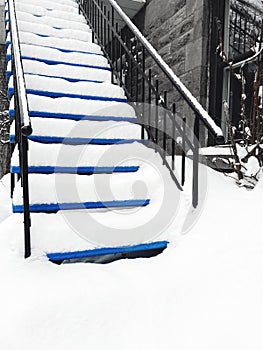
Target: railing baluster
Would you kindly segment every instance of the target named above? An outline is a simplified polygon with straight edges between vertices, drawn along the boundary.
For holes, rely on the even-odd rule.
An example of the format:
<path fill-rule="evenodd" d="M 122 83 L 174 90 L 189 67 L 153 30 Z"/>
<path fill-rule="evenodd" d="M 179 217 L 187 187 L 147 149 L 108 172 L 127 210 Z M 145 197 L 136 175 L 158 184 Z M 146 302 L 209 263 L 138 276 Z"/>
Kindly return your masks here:
<path fill-rule="evenodd" d="M 31 222 L 30 218 L 29 201 L 29 193 L 28 172 L 28 142 L 27 137 L 22 135 L 22 141 L 21 139 L 22 149 L 22 170 L 23 188 L 23 192 L 24 224 L 24 250 L 25 248 L 24 257 L 26 258 L 30 257 L 31 253 L 31 245 L 30 232 Z"/>
<path fill-rule="evenodd" d="M 221 129 L 217 127 L 215 123 L 199 103 L 190 93 L 170 68 L 163 60 L 152 46 L 140 32 L 122 10 L 115 0 L 107 0 L 110 6 L 108 11 L 102 0 L 88 0 L 88 6 L 80 6 L 82 11 L 89 11 L 86 17 L 95 33 L 93 41 L 97 38 L 98 42 L 102 46 L 102 50 L 109 61 L 112 71 L 112 83 L 115 83 L 115 74 L 120 86 L 122 86 L 130 102 L 134 102 L 134 106 L 141 118 L 142 122 L 142 129 L 141 136 L 143 140 L 145 136 L 145 131 L 144 124 L 148 123 L 147 127 L 149 136 L 156 144 L 156 151 L 163 149 L 162 155 L 165 163 L 169 168 L 165 159 L 165 153 L 169 150 L 168 143 L 170 139 L 167 135 L 168 118 L 172 119 L 172 168 L 170 171 L 174 170 L 175 162 L 176 142 L 174 138 L 176 133 L 182 137 L 182 176 L 181 183 L 184 184 L 185 180 L 185 145 L 194 152 L 194 159 L 193 164 L 194 168 L 193 193 L 193 205 L 196 206 L 198 202 L 198 168 L 199 145 L 196 140 L 199 139 L 199 128 L 197 131 L 197 122 L 195 124 L 195 133 L 197 136 L 193 143 L 186 134 L 185 119 L 181 125 L 176 120 L 176 110 L 175 103 L 168 107 L 168 92 L 161 93 L 159 83 L 160 75 L 162 84 L 172 84 L 174 91 L 177 91 L 182 98 L 193 112 L 196 120 L 201 120 L 205 126 L 217 138 L 217 142 L 223 140 Z M 160 139 L 159 126 L 160 120 L 159 111 L 160 106 L 164 107 L 163 120 L 163 137 L 162 144 Z M 155 74 L 153 79 L 152 69 L 146 70 L 146 64 L 154 68 Z M 147 112 L 143 104 L 146 100 L 149 105 Z M 151 110 L 151 102 L 155 101 L 154 113 Z M 171 175 L 180 189 L 180 185 L 175 176 Z M 140 103 L 142 103 L 142 107 L 139 112 Z M 117 25 L 121 22 L 121 28 Z M 80 0 L 80 4 L 85 4 Z"/>
<path fill-rule="evenodd" d="M 194 129 L 194 142 L 193 140 L 194 145 L 193 156 L 193 185 L 192 204 L 194 208 L 196 208 L 198 204 L 199 184 L 199 172 L 198 170 L 199 166 L 198 161 L 199 163 L 199 124 L 200 124 L 198 115 L 195 116 Z"/>
<path fill-rule="evenodd" d="M 25 248 L 24 255 L 27 259 L 31 254 L 30 231 L 30 226 L 29 193 L 28 170 L 28 141 L 27 137 L 32 133 L 31 122 L 28 109 L 28 105 L 25 82 L 22 63 L 20 46 L 17 23 L 16 19 L 14 1 L 12 0 L 8 0 L 9 8 L 9 20 L 11 40 L 12 44 L 11 48 L 14 85 L 14 105 L 16 129 L 16 141 L 18 145 L 21 181 L 23 196 L 24 229 L 24 246 Z"/>
<path fill-rule="evenodd" d="M 181 185 L 184 186 L 185 182 L 185 176 L 186 158 L 186 118 L 184 117 L 182 118 L 183 124 L 183 130 L 182 147 L 182 162 L 181 181 Z"/>
<path fill-rule="evenodd" d="M 164 160 L 166 155 L 167 141 L 167 113 L 168 99 L 168 95 L 166 90 L 164 93 L 164 112 L 163 129 L 163 154 Z"/>
<path fill-rule="evenodd" d="M 176 104 L 174 103 L 173 102 L 172 109 L 173 116 L 172 121 L 172 170 L 175 170 L 175 126 L 176 110 Z"/>
<path fill-rule="evenodd" d="M 148 126 L 151 126 L 151 113 L 152 105 L 151 107 L 152 99 L 152 95 L 151 97 L 152 91 L 152 87 L 151 89 L 152 83 L 152 71 L 153 70 L 149 69 L 148 78 L 148 83 L 149 81 L 148 88 L 148 106 L 149 110 L 148 117 Z"/>
<path fill-rule="evenodd" d="M 159 81 L 160 80 L 156 79 L 155 86 L 156 91 L 155 106 L 156 104 L 155 113 L 155 135 L 156 151 L 157 149 L 159 138 Z"/>
<path fill-rule="evenodd" d="M 143 125 L 142 123 L 141 137 L 144 141 L 145 138 L 145 127 L 144 125 L 146 121 L 145 111 L 146 113 L 145 98 L 145 50 L 143 46 L 142 48 L 142 66 L 141 83 L 141 93 L 142 111 Z"/>

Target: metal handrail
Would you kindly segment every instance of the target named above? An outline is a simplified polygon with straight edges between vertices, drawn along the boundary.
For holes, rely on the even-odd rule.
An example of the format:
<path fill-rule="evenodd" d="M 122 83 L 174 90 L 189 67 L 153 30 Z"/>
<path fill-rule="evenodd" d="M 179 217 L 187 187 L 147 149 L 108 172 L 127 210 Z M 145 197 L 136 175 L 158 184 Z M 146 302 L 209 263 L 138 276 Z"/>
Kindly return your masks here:
<path fill-rule="evenodd" d="M 260 55 L 263 51 L 263 46 L 259 51 L 252 56 L 239 62 L 236 62 L 236 63 L 225 67 L 226 70 L 231 69 L 235 69 L 240 67 L 244 67 L 247 64 L 256 60 Z"/>
<path fill-rule="evenodd" d="M 22 62 L 19 40 L 17 20 L 16 17 L 14 0 L 8 0 L 9 10 L 9 27 L 11 38 L 12 65 L 14 86 L 14 102 L 16 134 L 16 143 L 18 144 L 20 167 L 21 182 L 23 193 L 23 206 L 24 228 L 24 257 L 27 258 L 31 256 L 31 239 L 30 232 L 31 222 L 29 204 L 29 192 L 28 169 L 28 136 L 32 134 L 32 129 L 28 106 L 25 81 Z M 11 174 L 11 182 L 12 186 L 11 193 L 13 193 L 14 187 L 14 174 Z"/>
<path fill-rule="evenodd" d="M 10 31 L 12 44 L 13 56 L 14 63 L 15 69 L 17 87 L 18 91 L 19 105 L 21 121 L 21 132 L 24 136 L 28 136 L 32 133 L 32 129 L 31 122 L 28 110 L 28 104 L 25 83 L 24 75 L 21 57 L 21 52 L 20 48 L 18 30 L 17 21 L 16 17 L 15 10 L 14 0 L 8 0 L 9 6 L 9 11 Z"/>
<path fill-rule="evenodd" d="M 214 121 L 207 112 L 176 75 L 173 71 L 157 52 L 157 51 L 151 44 L 143 35 L 140 31 L 133 23 L 130 19 L 116 2 L 115 0 L 108 0 L 111 5 L 141 43 L 151 56 L 158 65 L 159 67 L 183 97 L 188 104 L 194 112 L 198 114 L 201 120 L 216 138 L 223 138 L 223 133 L 220 127 L 218 127 Z"/>
<path fill-rule="evenodd" d="M 200 134 L 199 123 L 203 125 L 218 144 L 224 142 L 223 132 L 167 64 L 135 25 L 114 0 L 77 0 L 79 4 L 79 11 L 83 14 L 92 30 L 93 36 L 93 42 L 99 44 L 112 69 L 112 82 L 118 82 L 123 89 L 135 109 L 138 116 L 138 121 L 142 126 L 142 140 L 145 136 L 145 131 L 153 142 L 156 150 L 160 153 L 178 188 L 182 189 L 174 172 L 176 147 L 182 152 L 182 168 L 181 185 L 184 185 L 186 168 L 185 163 L 186 151 L 183 147 L 187 145 L 193 152 L 193 185 L 192 198 L 193 208 L 198 206 L 198 188 L 199 138 Z M 176 99 L 173 95 L 173 102 L 169 100 L 170 93 L 161 86 L 156 69 L 171 86 L 173 94 L 176 90 L 180 99 L 185 102 L 192 114 L 190 118 L 194 121 L 194 127 L 189 136 L 186 132 L 186 119 L 182 116 L 177 119 L 178 114 Z M 149 113 L 139 108 L 145 103 L 150 106 L 156 105 L 152 111 L 149 107 Z M 175 131 L 179 134 L 183 141 L 181 147 L 175 139 Z M 172 155 L 172 162 L 171 166 L 167 163 L 166 152 Z M 153 61 L 153 69 L 145 67 L 148 59 Z M 167 118 L 172 124 L 172 128 L 168 131 L 167 124 Z M 158 107 L 163 107 L 164 115 L 159 115 Z M 124 28 L 120 30 L 119 21 L 124 24 Z M 163 129 L 158 128 L 161 122 Z M 169 141 L 172 148 L 168 149 Z"/>

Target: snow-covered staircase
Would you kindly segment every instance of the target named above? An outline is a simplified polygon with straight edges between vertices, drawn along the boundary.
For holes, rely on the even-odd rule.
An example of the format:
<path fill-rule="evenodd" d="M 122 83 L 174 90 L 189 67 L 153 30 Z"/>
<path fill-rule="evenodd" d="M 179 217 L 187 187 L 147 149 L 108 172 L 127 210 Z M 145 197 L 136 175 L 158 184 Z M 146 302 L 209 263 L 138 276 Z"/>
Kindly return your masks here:
<path fill-rule="evenodd" d="M 162 184 L 155 170 L 149 163 L 162 167 L 162 161 L 159 155 L 141 141 L 141 128 L 137 123 L 135 111 L 129 104 L 122 88 L 112 83 L 111 69 L 99 46 L 92 42 L 92 33 L 83 16 L 79 14 L 77 2 L 71 0 L 16 0 L 15 4 L 27 97 L 33 132 L 29 137 L 29 155 L 28 166 L 32 248 L 48 256 L 50 260 L 57 261 L 112 254 L 123 254 L 131 252 L 164 249 L 167 245 L 167 238 L 171 232 L 172 226 L 159 239 L 135 228 L 145 225 L 145 229 L 150 231 L 158 224 L 154 219 L 150 227 L 144 223 L 150 221 L 162 204 Z M 9 30 L 8 3 L 6 7 L 7 49 L 7 65 L 8 93 L 10 101 L 10 118 L 15 117 L 14 84 L 12 70 L 11 38 Z M 23 213 L 23 195 L 20 180 L 16 184 L 13 196 L 13 211 L 19 215 Z M 18 145 L 16 144 L 12 159 L 11 172 L 17 174 L 21 173 Z M 167 171 L 164 176 L 167 190 L 173 192 L 175 186 Z M 16 143 L 16 128 L 14 122 L 11 127 L 10 138 L 11 142 Z M 135 183 L 147 183 L 147 190 L 142 186 L 133 187 Z"/>

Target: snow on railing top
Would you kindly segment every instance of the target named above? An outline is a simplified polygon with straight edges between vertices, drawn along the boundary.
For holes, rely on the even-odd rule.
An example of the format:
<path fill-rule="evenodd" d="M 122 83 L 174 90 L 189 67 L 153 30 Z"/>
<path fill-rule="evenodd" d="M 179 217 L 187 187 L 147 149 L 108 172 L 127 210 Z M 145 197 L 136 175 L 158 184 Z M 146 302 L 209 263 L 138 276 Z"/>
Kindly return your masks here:
<path fill-rule="evenodd" d="M 184 98 L 188 104 L 193 110 L 196 114 L 197 113 L 203 122 L 212 133 L 217 137 L 222 138 L 223 134 L 221 128 L 217 126 L 215 122 L 207 112 L 181 81 L 176 75 L 173 71 L 157 52 L 156 50 L 133 23 L 130 19 L 123 11 L 119 5 L 117 4 L 115 0 L 109 0 L 109 2 L 117 12 L 121 18 L 125 21 L 126 24 L 136 36 L 159 66 L 160 68 Z"/>
<path fill-rule="evenodd" d="M 21 131 L 24 136 L 29 136 L 32 132 L 31 122 L 30 120 L 28 108 L 28 104 L 26 92 L 25 82 L 23 69 L 21 55 L 19 40 L 17 21 L 16 17 L 15 10 L 14 0 L 8 0 L 9 8 L 9 17 L 10 29 L 12 45 L 13 57 L 15 69 L 16 79 L 17 93 L 17 97 L 19 102 L 19 106 L 21 122 Z"/>

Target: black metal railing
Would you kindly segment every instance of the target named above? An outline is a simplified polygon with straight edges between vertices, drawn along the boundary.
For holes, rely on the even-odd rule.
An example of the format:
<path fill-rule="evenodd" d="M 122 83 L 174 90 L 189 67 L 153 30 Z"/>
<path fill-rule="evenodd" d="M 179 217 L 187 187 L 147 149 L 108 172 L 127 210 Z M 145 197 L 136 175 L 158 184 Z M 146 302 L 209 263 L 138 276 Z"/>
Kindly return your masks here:
<path fill-rule="evenodd" d="M 180 190 L 185 181 L 185 158 L 187 150 L 191 150 L 193 155 L 193 182 L 192 203 L 195 208 L 198 204 L 198 168 L 200 131 L 210 133 L 214 139 L 214 143 L 223 143 L 222 131 L 198 102 L 166 63 L 114 0 L 79 0 L 79 11 L 84 15 L 93 32 L 93 41 L 100 45 L 112 68 L 112 82 L 122 86 L 130 102 L 136 110 L 139 122 L 142 126 L 142 138 L 149 137 L 163 157 L 164 164 L 168 167 L 173 178 Z M 182 155 L 182 172 L 180 181 L 174 174 L 175 155 L 179 153 Z M 172 165 L 168 163 L 166 155 L 170 155 L 172 159 Z"/>
<path fill-rule="evenodd" d="M 252 49 L 261 35 L 261 31 L 263 12 L 263 7 L 261 11 L 255 8 L 251 5 L 245 1 L 241 0 L 231 1 L 230 8 L 229 48 L 229 60 L 233 60 L 237 61 Z"/>
<path fill-rule="evenodd" d="M 20 174 L 23 196 L 24 224 L 24 239 L 25 249 L 24 251 L 25 259 L 31 255 L 30 232 L 30 228 L 31 224 L 29 206 L 29 195 L 28 172 L 28 137 L 32 132 L 31 123 L 28 110 L 28 106 L 23 69 L 19 41 L 18 30 L 15 9 L 14 0 L 8 0 L 9 14 L 9 29 L 11 38 L 12 67 L 14 87 L 14 102 L 16 134 L 16 142 L 18 146 L 20 166 Z M 12 193 L 13 193 L 15 183 L 13 175 L 11 175 Z"/>

